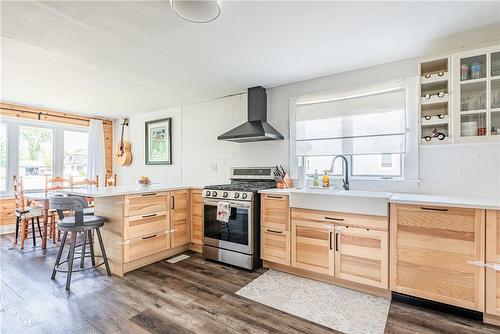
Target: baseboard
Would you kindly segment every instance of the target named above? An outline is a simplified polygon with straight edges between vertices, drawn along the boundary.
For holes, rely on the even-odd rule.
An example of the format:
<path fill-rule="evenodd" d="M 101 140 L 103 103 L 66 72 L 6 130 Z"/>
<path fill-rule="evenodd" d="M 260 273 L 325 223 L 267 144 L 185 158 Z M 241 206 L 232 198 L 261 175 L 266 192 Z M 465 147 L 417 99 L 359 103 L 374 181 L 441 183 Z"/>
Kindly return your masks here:
<path fill-rule="evenodd" d="M 483 313 L 451 305 L 445 304 L 438 302 L 407 295 L 395 292 L 392 292 L 392 300 L 415 306 L 429 309 L 445 313 L 462 317 L 478 321 L 483 321 Z"/>
<path fill-rule="evenodd" d="M 15 224 L 10 224 L 6 225 L 0 225 L 0 235 L 12 233 L 15 233 Z"/>
<path fill-rule="evenodd" d="M 485 313 L 483 321 L 486 323 L 498 326 L 500 326 L 500 316 L 490 315 Z"/>

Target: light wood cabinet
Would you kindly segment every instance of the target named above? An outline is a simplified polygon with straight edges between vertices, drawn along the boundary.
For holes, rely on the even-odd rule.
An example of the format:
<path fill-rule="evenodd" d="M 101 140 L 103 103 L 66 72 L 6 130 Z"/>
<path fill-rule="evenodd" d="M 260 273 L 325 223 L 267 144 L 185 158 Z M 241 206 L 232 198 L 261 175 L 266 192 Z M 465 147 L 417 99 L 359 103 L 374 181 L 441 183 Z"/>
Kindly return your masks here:
<path fill-rule="evenodd" d="M 171 237 L 172 235 L 171 243 L 172 247 L 177 247 L 189 243 L 191 238 L 190 234 L 188 217 L 189 217 L 188 211 L 189 205 L 189 190 L 178 190 L 170 192 L 170 218 L 172 230 Z"/>
<path fill-rule="evenodd" d="M 138 238 L 144 236 L 150 235 L 156 232 L 160 232 L 164 233 L 170 230 L 170 213 L 167 211 L 162 211 L 164 212 L 152 213 L 143 215 L 128 217 L 124 217 L 124 239 L 131 239 Z"/>
<path fill-rule="evenodd" d="M 378 216 L 355 214 L 349 213 L 315 210 L 292 208 L 292 219 L 296 219 L 322 223 L 331 223 L 337 226 L 352 226 L 362 228 L 381 230 L 388 230 L 388 224 L 389 226 L 388 218 L 383 216 Z"/>
<path fill-rule="evenodd" d="M 290 235 L 288 230 L 270 228 L 268 227 L 262 227 L 261 236 L 261 258 L 264 260 L 286 265 L 290 266 Z"/>
<path fill-rule="evenodd" d="M 486 313 L 496 316 L 500 316 L 500 211 L 492 210 L 487 210 L 486 213 L 486 290 Z"/>
<path fill-rule="evenodd" d="M 485 257 L 484 241 L 485 235 L 485 210 L 458 208 L 397 204 L 391 204 L 391 272 L 391 290 L 402 293 L 478 311 L 484 311 L 484 296 L 485 268 L 474 263 L 484 263 Z"/>
<path fill-rule="evenodd" d="M 334 266 L 335 256 L 333 235 L 334 233 L 334 225 L 329 223 L 320 223 L 299 214 L 304 210 L 292 209 L 292 234 L 291 238 L 292 248 L 292 267 L 308 270 L 317 273 L 329 275 L 335 275 Z"/>
<path fill-rule="evenodd" d="M 123 276 L 127 272 L 182 252 L 188 249 L 190 244 L 189 211 L 189 190 L 177 190 L 169 192 L 155 192 L 120 196 L 100 197 L 95 197 L 95 214 L 99 216 L 105 216 L 107 221 L 101 230 L 112 273 L 119 276 Z"/>
<path fill-rule="evenodd" d="M 203 210 L 202 189 L 191 190 L 191 202 L 190 206 L 191 222 L 191 243 L 198 245 L 202 245 L 203 237 Z"/>
<path fill-rule="evenodd" d="M 350 227 L 336 227 L 335 234 L 335 277 L 354 282 L 385 289 L 388 289 L 388 232 Z"/>
<path fill-rule="evenodd" d="M 145 215 L 168 210 L 166 199 L 167 193 L 165 192 L 153 192 L 149 193 L 146 193 L 130 195 L 124 195 L 124 216 L 130 216 Z"/>
<path fill-rule="evenodd" d="M 159 232 L 133 240 L 126 241 L 124 244 L 124 263 L 139 259 L 159 252 L 170 248 L 170 240 L 169 235 L 164 233 Z"/>
<path fill-rule="evenodd" d="M 261 198 L 261 226 L 265 226 L 271 228 L 282 230 L 290 230 L 289 201 L 289 195 L 279 195 L 263 194 Z"/>

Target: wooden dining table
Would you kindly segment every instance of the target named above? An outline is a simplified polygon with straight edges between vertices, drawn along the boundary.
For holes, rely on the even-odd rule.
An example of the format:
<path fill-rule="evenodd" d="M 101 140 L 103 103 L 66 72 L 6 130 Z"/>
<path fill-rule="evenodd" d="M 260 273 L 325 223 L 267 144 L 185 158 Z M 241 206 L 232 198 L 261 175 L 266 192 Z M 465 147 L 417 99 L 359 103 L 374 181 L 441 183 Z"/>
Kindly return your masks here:
<path fill-rule="evenodd" d="M 43 211 L 44 220 L 42 230 L 42 243 L 41 248 L 45 251 L 47 244 L 47 226 L 49 222 L 49 213 L 48 215 L 49 207 L 49 199 L 52 192 L 36 192 L 32 193 L 24 193 L 24 197 L 30 202 L 37 202 L 43 205 Z"/>

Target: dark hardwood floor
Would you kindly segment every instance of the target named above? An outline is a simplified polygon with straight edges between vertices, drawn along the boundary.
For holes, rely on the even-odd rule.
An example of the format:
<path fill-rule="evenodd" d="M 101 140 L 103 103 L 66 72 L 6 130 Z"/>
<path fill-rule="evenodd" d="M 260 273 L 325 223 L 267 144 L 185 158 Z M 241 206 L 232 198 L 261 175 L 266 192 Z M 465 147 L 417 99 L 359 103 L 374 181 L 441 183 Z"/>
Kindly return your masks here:
<path fill-rule="evenodd" d="M 253 273 L 207 261 L 192 252 L 190 258 L 174 264 L 162 261 L 129 273 L 123 278 L 105 276 L 102 272 L 90 271 L 74 274 L 70 294 L 64 290 L 65 274 L 59 274 L 53 282 L 50 277 L 57 249 L 51 242 L 45 256 L 39 248 L 33 249 L 29 242 L 23 251 L 12 245 L 13 235 L 0 236 L 0 333 L 319 333 L 337 333 L 332 330 L 236 295 L 235 292 L 263 273 L 265 268 Z M 500 333 L 500 328 L 399 303 L 392 302 L 385 333 Z"/>

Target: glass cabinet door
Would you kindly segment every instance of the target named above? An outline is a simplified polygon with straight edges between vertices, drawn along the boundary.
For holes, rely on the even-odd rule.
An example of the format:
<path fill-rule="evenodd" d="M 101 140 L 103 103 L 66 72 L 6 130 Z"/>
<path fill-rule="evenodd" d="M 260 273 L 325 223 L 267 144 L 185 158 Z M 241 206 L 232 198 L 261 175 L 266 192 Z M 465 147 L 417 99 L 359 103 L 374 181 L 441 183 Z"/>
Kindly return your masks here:
<path fill-rule="evenodd" d="M 490 95 L 491 119 L 491 128 L 490 132 L 492 136 L 495 135 L 500 135 L 500 51 L 491 53 L 490 73 L 491 77 L 490 87 L 491 87 Z"/>
<path fill-rule="evenodd" d="M 500 45 L 483 49 L 468 51 L 457 54 L 454 63 L 454 83 L 453 87 L 455 92 L 453 109 L 454 109 L 455 128 L 454 133 L 460 138 L 483 137 L 496 136 L 500 134 Z"/>

